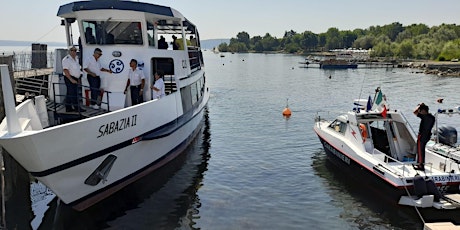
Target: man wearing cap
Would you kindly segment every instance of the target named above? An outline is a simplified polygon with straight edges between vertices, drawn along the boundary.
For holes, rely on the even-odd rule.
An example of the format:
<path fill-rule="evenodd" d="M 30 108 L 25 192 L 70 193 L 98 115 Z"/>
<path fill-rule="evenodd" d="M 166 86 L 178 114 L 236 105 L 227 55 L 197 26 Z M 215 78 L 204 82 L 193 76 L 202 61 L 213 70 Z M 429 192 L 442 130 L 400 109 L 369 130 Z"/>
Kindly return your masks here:
<path fill-rule="evenodd" d="M 62 61 L 62 65 L 64 77 L 65 82 L 67 90 L 65 102 L 66 112 L 74 112 L 78 111 L 83 112 L 86 110 L 80 108 L 78 104 L 77 94 L 78 92 L 78 86 L 82 72 L 81 71 L 81 67 L 78 60 L 77 55 L 77 50 L 75 46 L 69 46 L 69 54 L 64 57 Z"/>
<path fill-rule="evenodd" d="M 421 103 L 415 108 L 414 113 L 415 115 L 421 119 L 419 127 L 419 131 L 417 139 L 417 161 L 418 165 L 417 165 L 416 169 L 424 171 L 425 155 L 425 151 L 426 143 L 430 140 L 431 136 L 431 131 L 435 121 L 435 117 L 430 113 L 429 112 L 429 107 L 423 103 Z"/>
<path fill-rule="evenodd" d="M 87 78 L 90 88 L 91 94 L 90 99 L 91 97 L 91 101 L 90 103 L 92 108 L 95 109 L 99 109 L 99 106 L 97 102 L 98 98 L 100 94 L 101 79 L 100 76 L 102 72 L 105 72 L 112 73 L 112 71 L 104 68 L 100 65 L 99 59 L 102 55 L 102 50 L 98 48 L 95 48 L 93 55 L 87 58 L 85 62 L 84 69 L 87 74 Z"/>

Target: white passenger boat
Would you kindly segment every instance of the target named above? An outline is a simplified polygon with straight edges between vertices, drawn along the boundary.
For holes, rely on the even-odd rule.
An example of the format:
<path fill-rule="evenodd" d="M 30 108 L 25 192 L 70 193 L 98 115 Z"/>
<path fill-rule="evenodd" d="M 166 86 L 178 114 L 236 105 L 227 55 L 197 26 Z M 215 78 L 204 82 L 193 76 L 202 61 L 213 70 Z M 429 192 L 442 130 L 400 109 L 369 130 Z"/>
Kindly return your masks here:
<path fill-rule="evenodd" d="M 416 170 L 416 136 L 408 121 L 400 111 L 390 109 L 381 91 L 377 88 L 373 103 L 371 98 L 355 100 L 353 110 L 339 116 L 335 120 L 327 121 L 318 116 L 316 118 L 314 129 L 320 140 L 329 159 L 343 170 L 362 178 L 368 179 L 371 183 L 387 191 L 390 196 L 396 198 L 399 204 L 403 205 L 414 206 L 418 208 L 446 209 L 458 209 L 460 205 L 459 187 L 460 183 L 460 148 L 455 145 L 457 138 L 456 130 L 452 128 L 439 128 L 434 139 L 427 144 L 425 166 L 425 171 Z M 439 110 L 436 115 L 447 113 L 459 113 L 459 110 Z"/>
<path fill-rule="evenodd" d="M 8 89 L 9 79 L 7 69 L 3 65 L 1 73 L 4 92 L 6 117 L 0 125 L 0 144 L 33 176 L 50 188 L 62 201 L 81 211 L 150 172 L 162 166 L 182 152 L 200 129 L 205 109 L 210 93 L 206 82 L 198 31 L 194 25 L 177 11 L 169 7 L 132 1 L 102 0 L 99 1 L 79 1 L 60 6 L 58 13 L 66 30 L 67 44 L 70 46 L 79 41 L 79 53 L 83 62 L 92 55 L 95 48 L 101 48 L 103 55 L 100 59 L 102 66 L 111 70 L 112 74 L 103 72 L 101 76 L 104 92 L 99 111 L 89 107 L 85 97 L 88 87 L 85 73 L 82 79 L 82 96 L 80 100 L 85 111 L 67 113 L 64 106 L 65 88 L 60 61 L 68 51 L 57 50 L 55 73 L 49 80 L 49 99 L 42 96 L 27 100 L 15 107 L 13 91 Z M 144 103 L 132 106 L 124 93 L 128 73 L 130 59 L 136 59 L 146 78 L 146 82 L 143 95 Z M 154 82 L 153 74 L 158 71 L 164 71 L 166 95 L 159 99 L 153 97 L 150 87 Z M 159 48 L 158 40 L 162 36 L 170 40 L 175 35 L 181 43 L 178 50 Z M 193 44 L 188 41 L 189 36 L 195 37 Z"/>

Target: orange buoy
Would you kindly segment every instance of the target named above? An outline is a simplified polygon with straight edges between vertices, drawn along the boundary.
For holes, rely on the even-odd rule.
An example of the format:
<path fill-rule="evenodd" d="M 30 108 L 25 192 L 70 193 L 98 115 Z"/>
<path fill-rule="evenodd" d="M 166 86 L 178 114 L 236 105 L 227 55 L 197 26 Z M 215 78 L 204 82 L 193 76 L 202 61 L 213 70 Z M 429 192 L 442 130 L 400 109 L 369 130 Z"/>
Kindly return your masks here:
<path fill-rule="evenodd" d="M 283 111 L 283 116 L 290 116 L 291 115 L 291 111 L 287 106 Z"/>

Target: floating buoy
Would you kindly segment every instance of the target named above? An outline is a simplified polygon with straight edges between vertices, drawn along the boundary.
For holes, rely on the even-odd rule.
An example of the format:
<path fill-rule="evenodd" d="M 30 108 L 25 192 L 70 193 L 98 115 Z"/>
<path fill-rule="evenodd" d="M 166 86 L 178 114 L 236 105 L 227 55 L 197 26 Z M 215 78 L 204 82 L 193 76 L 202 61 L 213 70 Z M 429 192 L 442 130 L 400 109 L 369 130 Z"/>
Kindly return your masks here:
<path fill-rule="evenodd" d="M 288 100 L 287 98 L 287 103 L 285 108 L 282 113 L 283 115 L 283 116 L 287 117 L 291 116 L 291 110 L 289 108 L 288 104 Z"/>
<path fill-rule="evenodd" d="M 290 116 L 291 115 L 291 111 L 287 106 L 283 111 L 283 116 Z"/>

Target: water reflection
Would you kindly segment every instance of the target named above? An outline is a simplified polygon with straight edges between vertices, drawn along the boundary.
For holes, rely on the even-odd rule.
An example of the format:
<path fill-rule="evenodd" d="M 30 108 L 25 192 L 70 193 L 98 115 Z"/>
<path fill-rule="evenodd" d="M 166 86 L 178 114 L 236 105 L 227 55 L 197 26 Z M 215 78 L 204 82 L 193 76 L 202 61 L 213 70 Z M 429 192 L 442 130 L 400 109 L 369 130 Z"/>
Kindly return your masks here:
<path fill-rule="evenodd" d="M 345 173 L 330 161 L 327 158 L 323 149 L 319 149 L 312 157 L 312 166 L 315 171 L 315 174 L 322 178 L 322 184 L 329 195 L 334 206 L 341 210 L 340 214 L 340 218 L 345 220 L 358 229 L 423 229 L 423 223 L 413 208 L 398 205 L 394 197 L 393 198 L 383 190 L 375 186 L 371 183 L 356 175 L 348 172 Z"/>
<path fill-rule="evenodd" d="M 137 229 L 169 229 L 180 228 L 193 229 L 194 219 L 199 218 L 198 209 L 201 205 L 197 192 L 202 184 L 203 174 L 207 171 L 211 138 L 209 118 L 207 108 L 202 123 L 202 129 L 197 136 L 183 153 L 163 167 L 82 212 L 78 212 L 67 206 L 61 205 L 56 209 L 56 200 L 50 203 L 50 207 L 46 213 L 41 225 L 38 229 Z"/>

